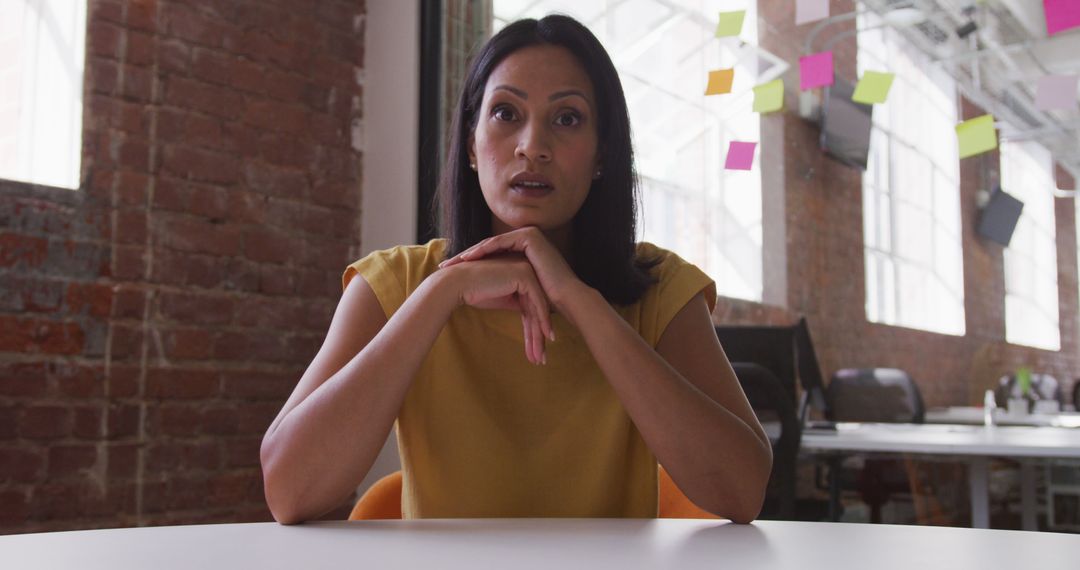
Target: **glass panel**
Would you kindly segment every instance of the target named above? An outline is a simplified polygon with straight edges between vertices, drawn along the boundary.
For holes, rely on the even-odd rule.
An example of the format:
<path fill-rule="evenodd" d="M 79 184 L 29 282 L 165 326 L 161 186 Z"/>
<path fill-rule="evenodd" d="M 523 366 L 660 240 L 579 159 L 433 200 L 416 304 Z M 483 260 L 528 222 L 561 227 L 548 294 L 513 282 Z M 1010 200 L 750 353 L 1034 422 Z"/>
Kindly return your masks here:
<path fill-rule="evenodd" d="M 1043 147 L 1034 143 L 1003 142 L 1000 148 L 1003 188 L 1023 202 L 1024 207 L 1009 247 L 1004 256 L 1006 295 L 1006 337 L 1009 342 L 1051 350 L 1060 350 L 1059 309 L 1057 279 L 1056 240 L 1056 221 L 1052 191 L 1054 187 L 1051 156 Z"/>
<path fill-rule="evenodd" d="M 0 178 L 71 189 L 79 188 L 82 151 L 83 74 L 85 58 L 86 0 L 1 0 L 0 5 L 0 136 Z"/>
<path fill-rule="evenodd" d="M 887 27 L 858 34 L 858 70 L 893 71 L 895 77 L 888 101 L 874 108 L 870 166 L 864 176 L 864 244 L 867 262 L 867 318 L 872 321 L 951 334 L 964 334 L 963 260 L 959 202 L 959 180 L 953 130 L 956 122 L 955 85 L 947 75 L 939 72 L 913 47 Z M 859 29 L 874 27 L 879 20 L 870 14 L 859 17 Z"/>

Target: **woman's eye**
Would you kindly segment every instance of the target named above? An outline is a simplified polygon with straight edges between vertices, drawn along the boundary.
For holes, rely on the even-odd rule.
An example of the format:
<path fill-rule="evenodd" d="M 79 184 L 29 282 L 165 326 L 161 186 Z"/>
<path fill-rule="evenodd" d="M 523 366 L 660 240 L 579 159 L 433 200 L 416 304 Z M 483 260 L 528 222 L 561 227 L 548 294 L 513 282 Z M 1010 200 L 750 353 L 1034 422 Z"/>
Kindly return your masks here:
<path fill-rule="evenodd" d="M 556 123 L 557 125 L 566 127 L 575 126 L 580 123 L 581 119 L 579 115 L 575 112 L 568 112 L 559 115 L 556 119 Z"/>
<path fill-rule="evenodd" d="M 498 120 L 503 121 L 509 121 L 514 119 L 514 113 L 510 108 L 501 106 L 496 108 L 492 112 L 492 116 Z"/>

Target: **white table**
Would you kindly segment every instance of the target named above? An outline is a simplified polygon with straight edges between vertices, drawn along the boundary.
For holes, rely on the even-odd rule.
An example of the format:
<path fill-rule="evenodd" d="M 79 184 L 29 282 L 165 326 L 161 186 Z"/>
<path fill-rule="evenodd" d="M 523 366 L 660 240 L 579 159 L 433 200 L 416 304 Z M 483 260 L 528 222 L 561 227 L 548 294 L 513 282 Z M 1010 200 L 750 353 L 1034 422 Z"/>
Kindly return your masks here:
<path fill-rule="evenodd" d="M 866 570 L 979 570 L 1033 568 L 1040 570 L 1075 570 L 1080 559 L 1080 535 L 934 527 L 770 521 L 739 525 L 713 520 L 654 519 L 446 519 L 442 520 L 328 522 L 286 527 L 270 523 L 162 527 L 0 536 L 0 559 L 4 568 L 24 570 L 69 568 L 82 570 L 191 569 L 219 568 L 273 570 L 373 568 L 414 570 L 498 568 L 531 569 L 671 569 Z"/>
<path fill-rule="evenodd" d="M 1048 414 L 1033 413 L 1029 414 L 1009 414 L 1006 410 L 998 408 L 994 410 L 994 418 L 996 423 L 1001 426 L 1035 426 L 1080 428 L 1080 412 L 1063 412 Z M 944 424 L 982 425 L 984 421 L 984 411 L 982 407 L 963 407 L 930 408 L 925 413 L 925 423 Z"/>
<path fill-rule="evenodd" d="M 1021 489 L 1022 527 L 1027 530 L 1035 530 L 1035 488 L 1033 460 L 1060 458 L 1080 458 L 1080 429 L 1046 427 L 996 427 L 920 424 L 851 424 L 839 423 L 835 431 L 807 430 L 803 432 L 801 447 L 802 452 L 818 454 L 836 452 L 883 453 L 890 454 L 905 453 L 948 457 L 964 460 L 970 465 L 969 477 L 973 527 L 989 528 L 988 471 L 990 457 L 1017 458 L 1021 465 Z"/>

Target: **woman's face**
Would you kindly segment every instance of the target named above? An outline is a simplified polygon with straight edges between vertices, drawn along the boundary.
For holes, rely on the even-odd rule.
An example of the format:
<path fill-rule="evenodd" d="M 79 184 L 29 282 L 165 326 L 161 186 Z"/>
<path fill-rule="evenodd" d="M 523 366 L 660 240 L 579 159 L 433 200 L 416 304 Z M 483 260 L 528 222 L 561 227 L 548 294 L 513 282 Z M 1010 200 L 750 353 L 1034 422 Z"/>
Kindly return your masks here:
<path fill-rule="evenodd" d="M 547 232 L 566 230 L 587 196 L 592 181 L 597 174 L 597 119 L 593 87 L 585 70 L 569 50 L 557 46 L 541 45 L 524 48 L 509 55 L 495 67 L 487 81 L 475 129 L 469 141 L 470 162 L 476 166 L 484 198 L 493 214 L 492 229 L 495 234 L 530 225 Z"/>

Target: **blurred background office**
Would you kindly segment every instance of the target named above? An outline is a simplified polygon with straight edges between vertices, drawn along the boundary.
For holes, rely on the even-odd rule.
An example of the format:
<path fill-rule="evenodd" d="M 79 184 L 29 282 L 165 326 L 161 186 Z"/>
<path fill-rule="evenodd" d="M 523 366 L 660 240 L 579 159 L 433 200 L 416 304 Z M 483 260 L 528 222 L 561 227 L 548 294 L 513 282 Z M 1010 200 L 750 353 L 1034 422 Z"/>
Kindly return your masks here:
<path fill-rule="evenodd" d="M 1074 198 L 1080 162 L 1080 112 L 1077 107 L 1080 35 L 1067 2 L 1023 0 L 584 0 L 303 0 L 0 0 L 0 533 L 271 519 L 263 499 L 258 450 L 262 435 L 320 345 L 341 292 L 341 271 L 367 252 L 435 236 L 429 215 L 446 126 L 472 48 L 512 20 L 562 11 L 578 18 L 602 40 L 619 70 L 629 103 L 644 204 L 641 238 L 674 250 L 709 273 L 722 296 L 713 315 L 716 325 L 790 327 L 804 320 L 813 338 L 814 368 L 825 384 L 841 369 L 901 369 L 917 388 L 924 408 L 982 405 L 984 393 L 1023 370 L 1055 378 L 1066 411 L 1080 372 L 1077 203 Z M 991 114 L 995 147 L 962 159 L 956 143 L 958 123 Z M 851 106 L 851 91 L 870 70 L 894 74 L 887 101 Z M 800 87 L 800 57 L 832 52 L 834 85 Z M 755 88 L 782 80 L 781 109 L 755 112 Z M 798 470 L 799 497 L 824 497 L 813 460 Z M 755 142 L 749 169 L 724 168 L 730 142 Z M 398 467 L 393 437 L 358 492 Z M 734 69 L 730 94 L 704 96 L 710 70 Z M 1005 501 L 991 506 L 995 526 L 1019 528 L 1018 514 Z M 719 13 L 744 11 L 737 33 L 717 38 Z M 838 122 L 845 113 L 865 114 L 865 142 Z M 953 514 L 944 524 L 967 524 L 963 501 L 939 506 Z M 913 508 L 887 511 L 886 522 L 917 522 Z M 848 520 L 870 519 L 849 493 Z M 1046 77 L 1056 78 L 1058 100 L 1047 103 Z M 964 485 L 961 475 L 942 473 L 937 484 Z M 354 496 L 327 517 L 346 518 Z"/>

